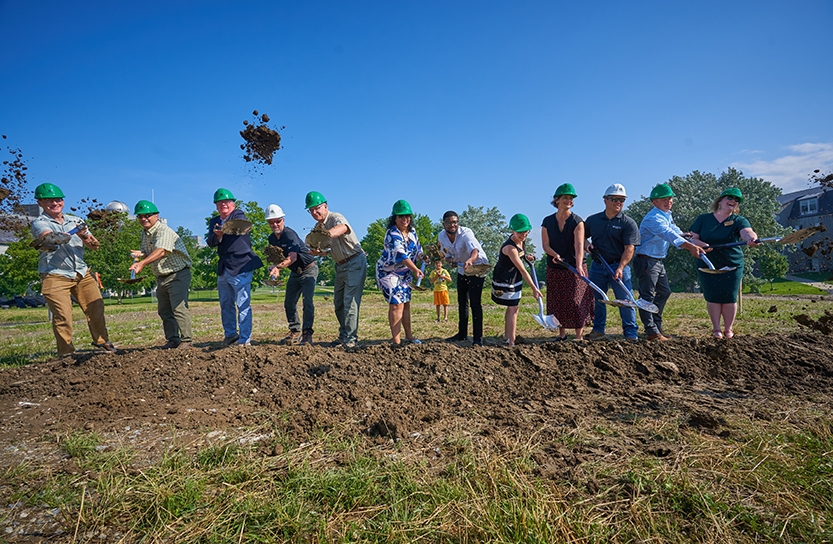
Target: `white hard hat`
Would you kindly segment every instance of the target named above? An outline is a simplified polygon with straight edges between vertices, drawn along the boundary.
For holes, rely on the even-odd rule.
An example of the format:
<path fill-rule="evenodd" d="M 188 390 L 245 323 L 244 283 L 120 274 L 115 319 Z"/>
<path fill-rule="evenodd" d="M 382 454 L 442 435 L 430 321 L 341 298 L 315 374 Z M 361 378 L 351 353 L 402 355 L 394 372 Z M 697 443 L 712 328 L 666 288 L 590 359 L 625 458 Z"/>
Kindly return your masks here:
<path fill-rule="evenodd" d="M 283 211 L 281 207 L 275 204 L 271 204 L 266 208 L 265 218 L 266 220 L 279 219 L 285 217 L 285 213 Z"/>
<path fill-rule="evenodd" d="M 603 196 L 618 196 L 627 197 L 625 188 L 622 184 L 614 183 L 607 188 Z"/>

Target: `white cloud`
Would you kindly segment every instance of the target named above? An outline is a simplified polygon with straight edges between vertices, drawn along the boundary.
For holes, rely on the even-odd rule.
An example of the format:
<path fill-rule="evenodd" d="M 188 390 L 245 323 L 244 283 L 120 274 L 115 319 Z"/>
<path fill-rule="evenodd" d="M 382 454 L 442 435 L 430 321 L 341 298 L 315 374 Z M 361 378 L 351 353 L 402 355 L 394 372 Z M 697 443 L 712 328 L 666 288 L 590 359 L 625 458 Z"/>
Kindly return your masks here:
<path fill-rule="evenodd" d="M 833 169 L 833 143 L 803 143 L 787 147 L 789 154 L 769 161 L 761 160 L 745 163 L 738 162 L 730 165 L 740 170 L 746 175 L 762 178 L 781 188 L 786 193 L 809 188 L 808 179 L 815 169 L 819 169 L 825 172 Z"/>

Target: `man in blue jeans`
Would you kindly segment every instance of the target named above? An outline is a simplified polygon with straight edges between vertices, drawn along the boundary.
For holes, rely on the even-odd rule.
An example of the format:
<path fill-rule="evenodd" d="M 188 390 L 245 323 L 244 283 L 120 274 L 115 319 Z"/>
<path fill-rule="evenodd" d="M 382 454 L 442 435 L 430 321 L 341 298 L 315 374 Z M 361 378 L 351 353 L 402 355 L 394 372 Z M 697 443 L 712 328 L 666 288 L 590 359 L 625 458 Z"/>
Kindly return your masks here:
<path fill-rule="evenodd" d="M 221 188 L 214 192 L 214 202 L 219 215 L 210 220 L 206 243 L 209 247 L 217 247 L 219 257 L 218 268 L 218 290 L 224 336 L 222 346 L 229 346 L 235 343 L 244 346 L 250 345 L 252 330 L 252 317 L 250 303 L 250 294 L 253 271 L 263 266 L 262 262 L 252 249 L 249 232 L 241 235 L 223 233 L 222 227 L 226 221 L 236 219 L 248 220 L 245 213 L 235 208 L 235 198 L 229 190 Z"/>
<path fill-rule="evenodd" d="M 313 300 L 319 269 L 314 256 L 310 254 L 310 250 L 294 230 L 285 225 L 285 215 L 281 207 L 275 204 L 271 204 L 267 207 L 265 217 L 272 231 L 268 239 L 270 246 L 280 247 L 285 258 L 270 269 L 270 277 L 276 280 L 282 269 L 289 268 L 290 274 L 286 286 L 284 307 L 290 333 L 279 343 L 285 345 L 312 345 L 312 340 L 315 309 Z M 303 295 L 303 327 L 298 314 L 297 303 Z"/>
<path fill-rule="evenodd" d="M 623 213 L 624 204 L 627 197 L 624 186 L 620 184 L 613 184 L 604 192 L 605 211 L 589 216 L 585 221 L 585 234 L 587 250 L 595 252 L 588 274 L 590 280 L 604 291 L 613 288 L 616 299 L 627 300 L 628 296 L 617 280 L 621 280 L 629 290 L 632 290 L 630 266 L 628 266 L 634 255 L 635 247 L 640 245 L 639 229 L 635 221 Z M 602 298 L 599 294 L 594 292 L 596 302 L 594 307 L 593 330 L 585 337 L 589 340 L 605 339 L 606 319 L 606 305 L 600 302 Z M 631 341 L 638 340 L 638 331 L 635 308 L 621 307 L 619 309 L 625 339 Z M 599 257 L 605 259 L 615 273 L 611 275 L 604 263 L 598 261 Z"/>

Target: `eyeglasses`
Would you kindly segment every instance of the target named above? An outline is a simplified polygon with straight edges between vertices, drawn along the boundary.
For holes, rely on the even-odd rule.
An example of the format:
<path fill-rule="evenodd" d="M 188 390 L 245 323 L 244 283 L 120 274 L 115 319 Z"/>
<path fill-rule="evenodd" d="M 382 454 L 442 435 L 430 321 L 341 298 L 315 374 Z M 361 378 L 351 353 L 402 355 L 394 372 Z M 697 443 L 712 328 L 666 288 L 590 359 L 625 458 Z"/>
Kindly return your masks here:
<path fill-rule="evenodd" d="M 317 212 L 316 211 L 323 209 L 321 208 L 327 203 L 323 203 L 316 206 L 307 209 L 310 214 Z"/>
<path fill-rule="evenodd" d="M 735 196 L 727 195 L 725 198 L 729 200 L 737 202 L 741 202 L 741 200 L 740 198 Z"/>
<path fill-rule="evenodd" d="M 443 224 L 448 225 L 455 225 L 459 224 L 459 221 L 457 220 L 447 220 L 443 222 Z"/>
<path fill-rule="evenodd" d="M 136 216 L 138 219 L 143 220 L 149 219 L 152 215 L 156 215 L 154 214 L 140 214 Z"/>
<path fill-rule="evenodd" d="M 606 197 L 607 199 L 608 200 L 615 203 L 623 203 L 627 200 L 626 199 L 625 197 Z"/>
<path fill-rule="evenodd" d="M 284 222 L 284 218 L 278 218 L 276 219 L 269 219 L 268 222 L 270 224 L 279 224 Z"/>

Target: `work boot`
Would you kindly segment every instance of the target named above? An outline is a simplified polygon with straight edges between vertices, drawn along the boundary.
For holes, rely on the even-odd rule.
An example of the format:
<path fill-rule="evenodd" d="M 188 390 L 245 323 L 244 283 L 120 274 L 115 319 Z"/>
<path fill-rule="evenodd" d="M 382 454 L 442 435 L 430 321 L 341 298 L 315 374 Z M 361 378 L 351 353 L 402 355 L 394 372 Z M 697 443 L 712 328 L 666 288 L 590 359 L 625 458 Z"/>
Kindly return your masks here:
<path fill-rule="evenodd" d="M 657 334 L 648 335 L 647 338 L 648 341 L 666 341 L 670 340 L 669 338 L 665 336 L 661 333 L 657 333 Z"/>
<path fill-rule="evenodd" d="M 590 341 L 601 340 L 606 338 L 606 334 L 604 332 L 598 331 L 594 329 L 588 334 L 584 336 L 585 339 Z"/>
<path fill-rule="evenodd" d="M 282 339 L 279 343 L 282 345 L 296 345 L 301 337 L 301 333 L 298 331 L 290 331 L 285 338 Z"/>
<path fill-rule="evenodd" d="M 169 340 L 159 348 L 165 350 L 169 349 L 173 349 L 178 348 L 181 343 L 180 341 L 176 340 Z"/>
<path fill-rule="evenodd" d="M 299 345 L 312 345 L 312 333 L 303 333 L 299 342 Z"/>

